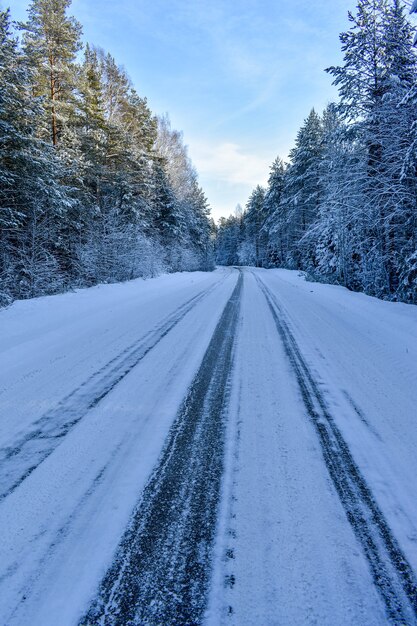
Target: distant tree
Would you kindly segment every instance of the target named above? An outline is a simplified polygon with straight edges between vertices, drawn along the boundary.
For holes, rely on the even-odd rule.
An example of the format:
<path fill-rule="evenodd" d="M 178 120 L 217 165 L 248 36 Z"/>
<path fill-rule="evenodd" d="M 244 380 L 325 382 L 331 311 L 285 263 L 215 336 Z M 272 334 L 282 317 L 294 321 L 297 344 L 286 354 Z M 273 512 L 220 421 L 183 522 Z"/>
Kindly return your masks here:
<path fill-rule="evenodd" d="M 262 267 L 267 264 L 267 239 L 265 231 L 263 229 L 267 215 L 264 204 L 265 198 L 265 189 L 258 185 L 254 190 L 248 200 L 244 217 L 244 222 L 245 228 L 243 241 L 240 246 L 239 256 L 242 264 L 252 264 L 258 267 Z"/>
<path fill-rule="evenodd" d="M 283 264 L 288 252 L 288 245 L 286 241 L 286 219 L 284 213 L 285 212 L 283 201 L 285 185 L 286 167 L 282 160 L 278 156 L 271 166 L 267 189 L 265 194 L 264 207 L 266 218 L 262 230 L 267 240 L 267 265 L 272 266 Z"/>
<path fill-rule="evenodd" d="M 238 253 L 242 242 L 240 240 L 240 219 L 232 215 L 227 218 L 222 217 L 219 222 L 216 240 L 216 260 L 219 265 L 239 265 L 239 260 Z"/>

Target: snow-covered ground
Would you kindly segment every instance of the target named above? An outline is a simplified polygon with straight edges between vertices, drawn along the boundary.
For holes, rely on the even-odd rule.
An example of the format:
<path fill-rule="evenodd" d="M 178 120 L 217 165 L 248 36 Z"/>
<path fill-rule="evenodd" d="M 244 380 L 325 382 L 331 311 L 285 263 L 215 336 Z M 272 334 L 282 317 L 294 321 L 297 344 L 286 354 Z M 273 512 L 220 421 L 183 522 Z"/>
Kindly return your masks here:
<path fill-rule="evenodd" d="M 169 441 L 168 458 L 189 453 L 168 436 L 173 423 L 180 429 L 192 410 L 196 416 L 195 450 L 204 446 L 207 418 L 222 419 L 225 427 L 206 439 L 213 452 L 225 457 L 219 494 L 212 474 L 206 474 L 214 496 L 198 506 L 210 506 L 215 528 L 206 534 L 203 562 L 213 564 L 201 580 L 200 620 L 212 624 L 350 624 L 417 623 L 415 575 L 417 562 L 417 307 L 381 301 L 337 287 L 305 282 L 296 271 L 219 268 L 215 273 L 180 274 L 101 287 L 18 303 L 0 313 L 0 536 L 0 623 L 6 625 L 76 625 L 88 611 L 116 554 L 120 562 L 132 563 L 132 551 L 143 547 L 117 548 L 125 532 L 153 503 L 148 487 L 141 509 L 141 496 L 151 474 L 162 493 L 169 466 L 161 454 Z M 102 596 L 100 623 L 127 623 L 120 572 Z M 195 510 L 196 495 L 179 485 L 180 497 L 171 492 L 172 503 L 187 502 L 178 513 L 182 521 Z M 217 378 L 223 388 L 204 396 L 201 388 Z M 227 381 L 213 360 L 217 349 L 219 364 L 232 363 Z M 145 596 L 138 580 L 130 597 L 133 604 Z M 209 471 L 189 451 L 196 474 Z M 222 336 L 233 337 L 233 354 L 223 341 Z M 191 587 L 196 564 L 188 565 Z M 133 623 L 182 623 L 165 621 L 141 620 Z"/>
<path fill-rule="evenodd" d="M 333 416 L 408 559 L 417 572 L 417 361 L 417 307 L 384 302 L 337 287 L 305 282 L 297 273 L 283 270 L 258 270 L 247 273 L 242 306 L 242 318 L 236 358 L 228 437 L 229 452 L 213 589 L 211 601 L 210 624 L 373 624 L 386 623 L 387 619 L 364 556 L 330 480 L 317 434 L 308 419 L 297 381 L 263 294 L 256 284 L 255 272 L 275 294 L 291 330 Z M 225 578 L 234 583 L 224 586 L 219 583 Z M 408 615 L 411 624 L 417 617 Z"/>

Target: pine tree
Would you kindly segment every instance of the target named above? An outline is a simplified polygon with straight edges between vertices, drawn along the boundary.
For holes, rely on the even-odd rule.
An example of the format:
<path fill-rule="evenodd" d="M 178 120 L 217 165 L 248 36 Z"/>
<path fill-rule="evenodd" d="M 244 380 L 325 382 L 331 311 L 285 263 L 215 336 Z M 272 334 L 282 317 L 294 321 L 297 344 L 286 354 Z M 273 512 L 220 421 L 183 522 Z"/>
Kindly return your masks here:
<path fill-rule="evenodd" d="M 390 132 L 387 137 L 387 149 L 392 177 L 395 183 L 391 185 L 391 197 L 395 207 L 391 214 L 388 234 L 392 260 L 392 271 L 391 288 L 396 290 L 400 298 L 410 301 L 417 301 L 417 280 L 416 261 L 417 239 L 417 160 L 416 156 L 417 136 L 417 116 L 415 108 L 416 101 L 417 71 L 416 57 L 413 47 L 415 41 L 412 28 L 405 15 L 405 9 L 399 0 L 393 0 L 386 22 L 387 55 L 390 62 L 391 95 L 387 115 L 387 124 Z M 399 172 L 399 164 L 403 166 Z"/>
<path fill-rule="evenodd" d="M 163 270 L 213 269 L 212 245 L 213 227 L 207 200 L 200 186 L 181 134 L 167 127 L 168 150 L 162 155 L 157 128 L 158 124 L 147 103 L 135 90 L 127 74 L 110 55 L 95 47 L 86 46 L 83 64 L 77 64 L 81 30 L 77 21 L 67 15 L 71 0 L 31 0 L 28 22 L 20 25 L 23 35 L 21 47 L 11 34 L 9 12 L 0 12 L 0 204 L 0 305 L 19 297 L 30 297 L 75 286 L 130 279 L 140 275 L 152 275 Z"/>
<path fill-rule="evenodd" d="M 46 113 L 50 121 L 50 131 L 49 136 L 53 145 L 58 146 L 67 128 L 68 120 L 72 117 L 75 104 L 75 92 L 77 79 L 76 56 L 81 47 L 81 25 L 73 18 L 67 16 L 67 11 L 71 4 L 71 0 L 32 0 L 28 10 L 29 18 L 27 23 L 21 25 L 24 35 L 25 52 L 34 69 L 33 93 L 37 96 L 42 96 L 45 101 Z"/>
<path fill-rule="evenodd" d="M 67 188 L 57 183 L 62 174 L 62 166 L 51 147 L 39 138 L 39 130 L 42 126 L 42 112 L 41 105 L 31 92 L 31 75 L 14 39 L 10 33 L 10 21 L 8 12 L 0 12 L 0 121 L 3 136 L 0 146 L 0 216 L 1 250 L 0 289 L 3 293 L 3 302 L 8 299 L 27 297 L 58 290 L 62 287 L 64 280 L 56 247 L 59 225 L 71 203 Z"/>
<path fill-rule="evenodd" d="M 183 264 L 186 269 L 204 269 L 213 267 L 213 256 L 210 235 L 209 208 L 207 200 L 198 182 L 197 174 L 188 155 L 187 148 L 184 144 L 182 134 L 172 129 L 168 116 L 158 118 L 158 131 L 155 150 L 160 160 L 160 164 L 166 177 L 166 181 L 175 199 L 171 205 L 169 220 L 165 210 L 164 226 L 165 234 L 165 241 L 172 241 L 173 257 L 177 259 L 175 265 Z"/>
<path fill-rule="evenodd" d="M 82 228 L 82 216 L 85 200 L 84 190 L 79 184 L 79 167 L 80 155 L 77 131 L 78 99 L 77 89 L 79 69 L 75 58 L 81 47 L 81 26 L 74 18 L 67 15 L 72 0 L 32 0 L 28 10 L 28 21 L 19 25 L 23 33 L 23 50 L 31 70 L 32 94 L 43 102 L 44 115 L 42 124 L 38 129 L 39 137 L 54 147 L 61 161 L 60 176 L 55 185 L 71 189 L 72 202 L 65 207 L 66 219 L 60 221 L 59 230 L 55 236 L 55 254 L 59 260 L 60 268 L 70 283 L 77 278 L 77 268 L 75 262 L 74 243 Z"/>

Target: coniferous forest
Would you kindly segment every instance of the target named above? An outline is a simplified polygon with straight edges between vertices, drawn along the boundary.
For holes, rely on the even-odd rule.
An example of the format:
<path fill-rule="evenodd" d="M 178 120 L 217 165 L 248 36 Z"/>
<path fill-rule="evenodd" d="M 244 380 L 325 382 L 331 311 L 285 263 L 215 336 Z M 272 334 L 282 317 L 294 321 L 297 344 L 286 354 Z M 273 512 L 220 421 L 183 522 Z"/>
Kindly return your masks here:
<path fill-rule="evenodd" d="M 69 13 L 71 0 L 32 0 L 25 23 L 14 24 L 9 11 L 0 12 L 0 307 L 18 299 L 64 291 L 71 288 L 156 275 L 163 271 L 214 269 L 213 226 L 208 205 L 180 133 L 171 128 L 168 116 L 154 117 L 145 99 L 136 92 L 127 74 L 110 54 L 92 45 L 82 45 L 82 27 Z M 417 303 L 417 65 L 412 24 L 401 0 L 359 0 L 356 13 L 349 13 L 350 28 L 340 36 L 344 64 L 326 69 L 339 91 L 339 102 L 329 104 L 321 115 L 313 109 L 299 131 L 287 164 L 279 156 L 272 165 L 267 188 L 256 187 L 243 210 L 238 206 L 235 216 L 221 219 L 216 234 L 216 263 L 299 269 L 312 279 L 341 285 L 383 298 Z"/>
<path fill-rule="evenodd" d="M 414 36 L 407 9 L 400 0 L 359 0 L 356 13 L 349 13 L 350 28 L 340 36 L 344 64 L 326 69 L 339 91 L 339 101 L 328 105 L 321 115 L 313 109 L 299 131 L 287 164 L 277 157 L 271 168 L 267 188 L 257 187 L 250 196 L 244 211 L 238 206 L 235 215 L 221 221 L 218 231 L 217 261 L 221 264 L 241 264 L 262 267 L 284 267 L 304 271 L 311 279 L 343 285 L 382 298 L 417 303 L 417 62 L 413 42 Z M 417 10 L 416 1 L 411 8 Z"/>
<path fill-rule="evenodd" d="M 10 11 L 0 11 L 0 307 L 18 299 L 64 291 L 71 288 L 157 275 L 160 271 L 213 269 L 212 230 L 208 204 L 179 132 L 171 129 L 168 117 L 157 118 L 152 114 L 145 99 L 136 92 L 127 74 L 110 54 L 91 45 L 81 45 L 82 27 L 68 12 L 72 0 L 32 0 L 25 23 L 14 24 Z"/>

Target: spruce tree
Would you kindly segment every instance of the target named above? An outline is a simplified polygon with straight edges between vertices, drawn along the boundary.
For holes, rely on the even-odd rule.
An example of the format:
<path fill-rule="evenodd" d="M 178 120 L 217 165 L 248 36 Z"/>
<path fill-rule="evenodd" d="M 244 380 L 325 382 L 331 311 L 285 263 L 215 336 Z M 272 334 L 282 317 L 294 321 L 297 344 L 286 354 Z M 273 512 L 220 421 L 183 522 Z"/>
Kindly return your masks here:
<path fill-rule="evenodd" d="M 240 251 L 241 263 L 254 265 L 257 267 L 264 267 L 267 263 L 267 240 L 263 229 L 267 215 L 264 204 L 265 200 L 265 189 L 258 185 L 251 194 L 246 205 L 246 211 L 244 216 L 245 230 L 244 240 Z"/>
<path fill-rule="evenodd" d="M 360 0 L 356 16 L 349 14 L 353 25 L 350 31 L 341 35 L 344 62 L 343 66 L 329 69 L 339 87 L 341 99 L 341 109 L 355 129 L 357 140 L 363 145 L 365 161 L 361 177 L 362 211 L 359 219 L 361 236 L 360 247 L 361 282 L 364 289 L 379 296 L 387 295 L 398 290 L 398 278 L 406 225 L 413 210 L 410 204 L 412 184 L 406 185 L 401 166 L 410 147 L 410 129 L 413 123 L 414 113 L 408 105 L 400 106 L 415 80 L 416 72 L 415 58 L 412 49 L 412 33 L 399 0 Z"/>
<path fill-rule="evenodd" d="M 267 263 L 271 266 L 282 264 L 286 256 L 286 250 L 284 250 L 284 235 L 286 228 L 285 219 L 283 213 L 283 195 L 285 187 L 285 181 L 286 167 L 281 158 L 277 157 L 271 166 L 267 189 L 265 197 L 264 206 L 266 216 L 265 223 L 262 230 L 267 239 Z"/>
<path fill-rule="evenodd" d="M 227 265 L 225 266 L 236 265 L 247 262 L 243 258 L 244 243 L 243 232 L 243 218 L 236 215 L 232 215 L 227 218 L 221 217 L 219 223 L 216 235 L 216 262 L 220 265 Z"/>
<path fill-rule="evenodd" d="M 287 172 L 285 198 L 288 224 L 289 248 L 287 263 L 290 267 L 301 268 L 306 252 L 303 248 L 302 239 L 311 224 L 315 219 L 320 201 L 321 187 L 319 174 L 323 148 L 322 123 L 320 117 L 313 108 L 297 135 L 295 146 L 290 153 L 290 167 Z"/>

